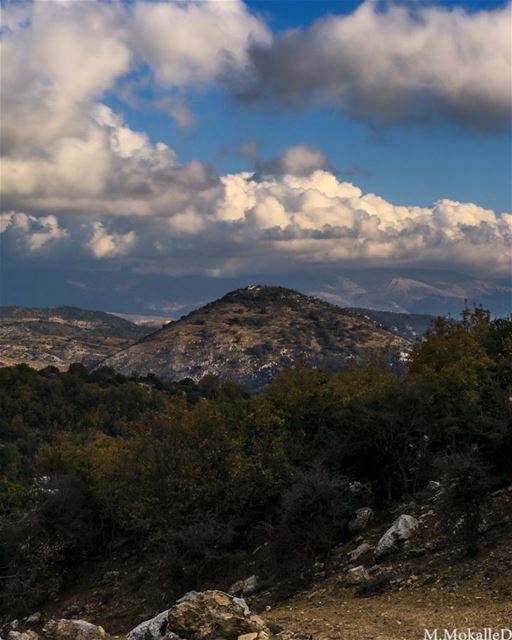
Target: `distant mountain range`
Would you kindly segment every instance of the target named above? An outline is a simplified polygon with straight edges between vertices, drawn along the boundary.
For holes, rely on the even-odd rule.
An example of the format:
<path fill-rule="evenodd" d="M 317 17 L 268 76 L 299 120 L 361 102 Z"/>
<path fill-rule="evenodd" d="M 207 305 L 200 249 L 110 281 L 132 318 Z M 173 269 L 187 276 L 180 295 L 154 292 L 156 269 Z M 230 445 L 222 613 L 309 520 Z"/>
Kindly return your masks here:
<path fill-rule="evenodd" d="M 381 273 L 375 271 L 359 272 L 349 276 L 335 277 L 314 289 L 312 293 L 342 307 L 358 307 L 403 313 L 438 315 L 450 314 L 458 317 L 466 302 L 470 306 L 483 306 L 496 315 L 504 315 L 512 312 L 512 286 L 508 283 L 495 283 L 485 282 L 465 275 L 439 271 L 418 271 L 405 277 L 383 269 Z"/>
<path fill-rule="evenodd" d="M 379 268 L 321 267 L 310 265 L 306 268 L 276 274 L 269 270 L 252 274 L 250 279 L 245 275 L 211 277 L 203 275 L 175 278 L 163 274 L 145 273 L 142 269 L 131 277 L 128 289 L 122 271 L 109 273 L 100 283 L 94 281 L 98 274 L 91 273 L 76 281 L 70 277 L 63 284 L 56 272 L 50 283 L 46 283 L 38 272 L 10 274 L 8 280 L 5 276 L 0 299 L 2 304 L 36 306 L 44 307 L 64 301 L 75 306 L 127 314 L 127 319 L 145 323 L 150 313 L 159 327 L 169 318 L 175 318 L 188 313 L 212 300 L 222 297 L 225 293 L 245 286 L 251 281 L 266 285 L 279 285 L 322 298 L 344 308 L 353 307 L 401 313 L 459 316 L 467 299 L 468 307 L 482 306 L 490 311 L 493 316 L 503 316 L 512 313 L 512 274 L 499 277 L 476 276 L 439 269 L 386 267 Z M 33 288 L 28 283 L 37 283 L 36 291 L 28 297 Z M 134 317 L 129 314 L 141 314 Z"/>
<path fill-rule="evenodd" d="M 65 370 L 72 362 L 80 362 L 92 366 L 112 354 L 131 345 L 152 330 L 135 324 L 123 318 L 99 311 L 92 311 L 73 307 L 61 306 L 48 308 L 0 307 L 0 363 L 4 366 L 20 363 L 25 363 L 35 368 L 52 365 Z"/>
<path fill-rule="evenodd" d="M 432 324 L 436 316 L 421 314 L 417 314 L 399 313 L 360 308 L 347 308 L 344 310 L 375 321 L 383 328 L 412 342 L 423 335 Z"/>
<path fill-rule="evenodd" d="M 132 314 L 112 311 L 108 314 L 122 318 L 140 327 L 146 327 L 150 330 L 156 330 L 174 320 L 167 316 Z"/>
<path fill-rule="evenodd" d="M 323 300 L 280 287 L 252 285 L 232 292 L 149 335 L 130 347 L 111 356 L 102 363 L 122 373 L 142 375 L 153 373 L 164 379 L 177 380 L 189 377 L 197 381 L 208 373 L 240 383 L 253 390 L 259 390 L 280 371 L 299 359 L 309 366 L 331 370 L 341 370 L 352 364 L 362 363 L 374 354 L 389 349 L 402 351 L 408 349 L 410 342 L 394 331 L 386 329 L 373 319 L 356 312 L 344 310 Z"/>

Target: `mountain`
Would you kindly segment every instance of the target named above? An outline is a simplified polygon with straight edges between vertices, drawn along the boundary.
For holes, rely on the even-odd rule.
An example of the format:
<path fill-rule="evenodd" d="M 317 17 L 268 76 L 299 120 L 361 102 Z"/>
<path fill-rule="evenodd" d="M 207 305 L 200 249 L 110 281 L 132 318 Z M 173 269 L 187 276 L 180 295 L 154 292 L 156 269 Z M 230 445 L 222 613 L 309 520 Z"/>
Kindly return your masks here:
<path fill-rule="evenodd" d="M 384 269 L 380 271 L 356 272 L 348 276 L 338 276 L 316 284 L 311 293 L 342 307 L 353 307 L 382 310 L 400 313 L 441 315 L 451 314 L 457 318 L 467 302 L 468 306 L 481 306 L 490 310 L 493 315 L 503 316 L 512 312 L 512 287 L 509 282 L 487 282 L 461 274 L 451 272 L 424 270 L 410 271 L 407 275 Z"/>
<path fill-rule="evenodd" d="M 361 308 L 347 308 L 346 311 L 372 320 L 376 322 L 383 328 L 412 342 L 425 333 L 435 320 L 436 316 L 424 314 L 413 314 L 392 312 Z"/>
<path fill-rule="evenodd" d="M 148 333 L 148 329 L 138 326 L 127 320 L 107 313 L 82 309 L 74 307 L 61 306 L 48 308 L 0 307 L 0 363 L 4 366 L 21 363 L 25 363 L 35 368 L 39 368 L 51 365 L 65 370 L 72 362 L 81 362 L 89 367 L 108 356 L 129 346 Z"/>
<path fill-rule="evenodd" d="M 325 301 L 282 287 L 252 285 L 234 291 L 149 335 L 130 347 L 107 358 L 101 365 L 110 366 L 122 373 L 144 375 L 151 372 L 165 379 L 178 380 L 189 377 L 196 380 L 213 373 L 223 379 L 235 380 L 253 390 L 259 390 L 281 370 L 300 358 L 309 366 L 339 371 L 352 363 L 360 363 L 372 354 L 387 348 L 407 349 L 409 342 L 380 326 L 374 320 L 341 309 Z"/>

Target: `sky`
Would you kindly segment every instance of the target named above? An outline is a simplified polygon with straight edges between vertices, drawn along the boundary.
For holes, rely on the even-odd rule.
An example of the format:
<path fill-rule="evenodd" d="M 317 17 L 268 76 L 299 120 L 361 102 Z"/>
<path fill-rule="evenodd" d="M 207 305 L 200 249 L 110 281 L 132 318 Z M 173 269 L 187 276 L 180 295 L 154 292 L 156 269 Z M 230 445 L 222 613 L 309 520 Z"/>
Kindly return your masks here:
<path fill-rule="evenodd" d="M 509 298 L 512 232 L 511 59 L 511 3 L 499 1 L 259 0 L 214 0 L 162 2 L 87 0 L 2 1 L 1 134 L 1 304 L 44 305 L 66 304 L 134 313 L 175 315 L 238 286 L 257 281 L 288 285 L 307 291 L 326 288 L 341 280 L 360 283 L 373 272 L 433 282 L 433 274 L 450 273 L 482 282 Z"/>

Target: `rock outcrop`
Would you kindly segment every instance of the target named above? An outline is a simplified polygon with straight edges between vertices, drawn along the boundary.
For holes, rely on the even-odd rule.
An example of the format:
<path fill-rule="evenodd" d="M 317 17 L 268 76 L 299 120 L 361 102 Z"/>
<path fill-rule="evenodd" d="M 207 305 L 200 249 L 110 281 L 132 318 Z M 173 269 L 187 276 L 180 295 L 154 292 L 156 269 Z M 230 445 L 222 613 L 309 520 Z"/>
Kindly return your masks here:
<path fill-rule="evenodd" d="M 51 620 L 44 626 L 43 631 L 45 640 L 108 640 L 108 636 L 104 629 L 100 626 L 95 625 L 83 620 L 73 620 L 62 619 L 58 620 Z"/>
<path fill-rule="evenodd" d="M 252 614 L 244 600 L 219 591 L 212 590 L 203 592 L 190 592 L 178 601 L 168 612 L 168 620 L 170 630 L 191 640 L 208 640 L 214 633 L 217 640 L 236 640 L 242 635 L 255 633 L 258 639 L 268 638 L 270 634 L 267 627 L 261 618 Z"/>
<path fill-rule="evenodd" d="M 217 590 L 211 590 L 202 592 L 189 592 L 179 600 L 172 607 L 153 618 L 138 625 L 126 635 L 126 640 L 268 640 L 274 637 L 265 622 L 258 616 L 252 614 L 244 600 Z"/>
<path fill-rule="evenodd" d="M 259 585 L 258 577 L 255 574 L 243 580 L 240 580 L 234 583 L 230 588 L 228 592 L 230 595 L 237 596 L 243 596 L 247 597 L 252 595 L 258 591 Z"/>
<path fill-rule="evenodd" d="M 355 562 L 374 548 L 367 542 L 363 542 L 357 547 L 349 553 L 349 562 Z"/>
<path fill-rule="evenodd" d="M 20 631 L 11 629 L 8 633 L 7 640 L 110 640 L 110 637 L 102 627 L 83 620 L 78 620 L 62 619 L 56 620 L 52 619 L 45 624 L 41 632 L 37 632 L 33 630 L 28 630 Z"/>
<path fill-rule="evenodd" d="M 418 520 L 412 516 L 403 514 L 398 517 L 391 526 L 380 539 L 374 551 L 374 557 L 378 560 L 390 554 L 399 550 L 403 543 L 411 538 L 419 526 Z"/>
<path fill-rule="evenodd" d="M 370 577 L 368 572 L 363 565 L 358 566 L 348 570 L 345 579 L 345 585 L 350 586 L 359 585 L 367 581 Z"/>
<path fill-rule="evenodd" d="M 357 510 L 354 518 L 350 520 L 349 525 L 348 525 L 350 533 L 355 534 L 364 531 L 367 527 L 369 523 L 374 517 L 374 513 L 372 509 L 368 507 L 364 507 Z"/>
<path fill-rule="evenodd" d="M 149 620 L 143 622 L 136 627 L 127 634 L 126 640 L 179 640 L 177 635 L 170 631 L 169 627 L 168 614 L 169 610 L 166 610 Z"/>

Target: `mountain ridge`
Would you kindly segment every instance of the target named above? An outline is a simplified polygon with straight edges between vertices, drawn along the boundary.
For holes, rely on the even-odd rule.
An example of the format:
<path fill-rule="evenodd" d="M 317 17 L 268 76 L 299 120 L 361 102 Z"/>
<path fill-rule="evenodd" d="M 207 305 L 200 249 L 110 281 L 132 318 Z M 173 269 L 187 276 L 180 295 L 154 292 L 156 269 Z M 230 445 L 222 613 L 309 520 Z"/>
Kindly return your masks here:
<path fill-rule="evenodd" d="M 53 307 L 28 307 L 12 306 L 0 307 L 0 364 L 7 365 L 24 363 L 37 368 L 55 366 L 60 369 L 64 369 L 74 362 L 79 362 L 91 367 L 107 356 L 130 345 L 147 333 L 147 329 L 138 326 L 127 320 L 102 311 L 95 311 L 72 306 L 61 305 Z"/>
<path fill-rule="evenodd" d="M 236 381 L 257 392 L 281 370 L 299 360 L 311 367 L 332 370 L 341 370 L 353 364 L 359 364 L 376 354 L 388 350 L 403 351 L 409 348 L 411 342 L 382 327 L 372 319 L 342 309 L 322 299 L 279 286 L 250 285 L 230 292 L 151 334 L 144 337 L 133 345 L 105 359 L 100 366 L 108 366 L 125 375 L 144 375 L 152 373 L 164 379 L 178 380 L 184 378 L 199 379 L 209 374 Z"/>
<path fill-rule="evenodd" d="M 141 323 L 133 322 L 144 316 L 86 309 L 70 305 L 58 305 L 50 307 L 34 307 L 8 306 L 0 307 L 0 364 L 5 365 L 24 363 L 37 368 L 52 366 L 64 369 L 75 361 L 90 367 L 98 366 L 119 352 L 123 352 L 137 342 L 151 341 L 159 332 L 177 322 L 169 319 L 167 323 L 160 322 L 166 318 L 151 317 L 149 321 Z M 319 296 L 307 294 L 282 286 L 252 284 L 232 290 L 181 317 L 179 322 L 205 321 L 201 314 L 208 313 L 219 304 L 251 304 L 257 299 L 271 311 L 270 307 L 278 308 L 284 302 L 297 313 L 307 304 L 315 304 L 319 309 L 330 310 L 334 307 L 341 313 L 374 322 L 381 329 L 411 342 L 424 333 L 435 316 L 398 313 L 335 305 Z M 262 323 L 253 318 L 253 326 Z"/>
<path fill-rule="evenodd" d="M 512 288 L 509 282 L 493 283 L 451 272 L 438 271 L 403 274 L 384 269 L 379 273 L 355 274 L 350 277 L 340 275 L 322 283 L 318 282 L 312 288 L 312 293 L 343 307 L 354 307 L 392 312 L 425 315 L 425 314 L 458 316 L 466 304 L 470 306 L 481 306 L 490 310 L 492 315 L 505 316 L 512 312 Z"/>

